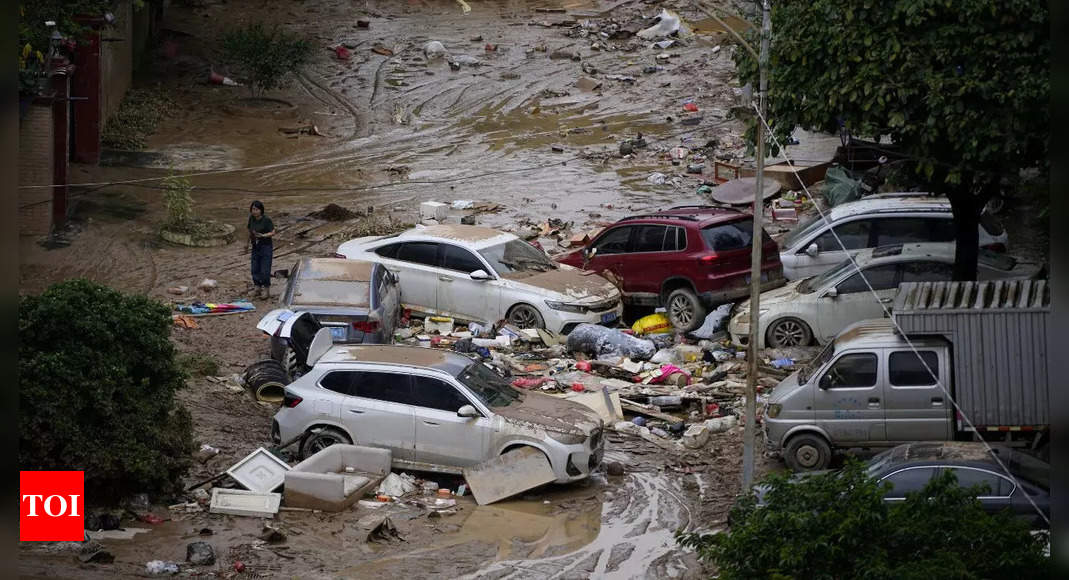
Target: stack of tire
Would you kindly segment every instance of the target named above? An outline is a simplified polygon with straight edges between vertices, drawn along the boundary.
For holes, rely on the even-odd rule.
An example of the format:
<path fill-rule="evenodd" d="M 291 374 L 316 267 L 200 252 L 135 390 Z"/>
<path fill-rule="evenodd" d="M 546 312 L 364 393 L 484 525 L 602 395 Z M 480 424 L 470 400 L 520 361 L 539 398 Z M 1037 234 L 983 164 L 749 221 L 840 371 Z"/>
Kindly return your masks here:
<path fill-rule="evenodd" d="M 281 403 L 284 396 L 284 388 L 290 382 L 288 374 L 282 364 L 273 359 L 264 359 L 251 364 L 246 368 L 244 376 L 244 384 L 256 400 L 273 403 Z"/>

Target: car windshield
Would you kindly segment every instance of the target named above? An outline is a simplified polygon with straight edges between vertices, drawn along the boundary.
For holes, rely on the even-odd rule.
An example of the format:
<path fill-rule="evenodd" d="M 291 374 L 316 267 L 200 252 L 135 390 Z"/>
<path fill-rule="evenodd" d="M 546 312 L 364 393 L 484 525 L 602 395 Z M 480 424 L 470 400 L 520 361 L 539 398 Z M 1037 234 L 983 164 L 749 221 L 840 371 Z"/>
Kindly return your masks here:
<path fill-rule="evenodd" d="M 547 257 L 544 253 L 525 241 L 517 239 L 508 242 L 483 249 L 479 252 L 499 276 L 517 272 L 546 271 L 555 269 L 559 267 Z"/>
<path fill-rule="evenodd" d="M 457 377 L 460 382 L 470 389 L 475 396 L 484 404 L 489 407 L 505 407 L 522 398 L 522 393 L 481 363 L 474 363 L 465 368 Z"/>
<path fill-rule="evenodd" d="M 808 381 L 813 372 L 820 368 L 832 358 L 835 350 L 835 341 L 833 340 L 827 344 L 821 352 L 811 361 L 800 369 L 799 374 L 799 383 L 804 384 Z"/>
<path fill-rule="evenodd" d="M 822 227 L 824 222 L 820 215 L 816 215 L 804 221 L 798 226 L 780 240 L 779 247 L 785 250 L 794 246 L 796 242 L 807 237 Z"/>
<path fill-rule="evenodd" d="M 854 263 L 849 259 L 845 259 L 837 265 L 821 274 L 816 276 L 805 279 L 798 287 L 798 292 L 807 294 L 813 292 L 839 277 L 845 273 L 854 271 Z"/>

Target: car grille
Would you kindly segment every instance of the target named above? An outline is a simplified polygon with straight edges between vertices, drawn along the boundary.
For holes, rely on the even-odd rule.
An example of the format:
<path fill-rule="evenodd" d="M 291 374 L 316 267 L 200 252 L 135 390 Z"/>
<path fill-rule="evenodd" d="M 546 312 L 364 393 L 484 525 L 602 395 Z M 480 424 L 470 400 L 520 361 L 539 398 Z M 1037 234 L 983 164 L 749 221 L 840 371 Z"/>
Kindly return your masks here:
<path fill-rule="evenodd" d="M 619 299 L 611 299 L 599 302 L 588 305 L 588 309 L 592 312 L 598 313 L 608 311 L 616 308 L 619 303 Z"/>

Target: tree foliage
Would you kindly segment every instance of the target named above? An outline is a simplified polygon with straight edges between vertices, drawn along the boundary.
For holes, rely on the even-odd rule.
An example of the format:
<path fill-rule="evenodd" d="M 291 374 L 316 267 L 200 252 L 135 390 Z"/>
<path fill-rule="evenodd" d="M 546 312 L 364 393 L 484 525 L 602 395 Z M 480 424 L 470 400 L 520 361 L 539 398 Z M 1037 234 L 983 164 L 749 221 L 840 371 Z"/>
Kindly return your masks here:
<path fill-rule="evenodd" d="M 167 306 L 143 296 L 127 295 L 80 278 L 54 285 L 40 295 L 22 297 L 19 310 L 19 461 L 21 470 L 84 470 L 87 501 L 98 504 L 136 492 L 169 493 L 186 469 L 193 445 L 191 420 L 187 411 L 175 403 L 175 392 L 184 386 L 185 375 L 175 362 L 175 351 L 168 337 L 172 323 Z"/>
<path fill-rule="evenodd" d="M 1049 17 L 1047 3 L 1025 0 L 777 0 L 772 3 L 772 34 L 769 53 L 768 119 L 781 141 L 796 127 L 835 133 L 842 122 L 852 134 L 870 137 L 888 136 L 913 161 L 920 180 L 932 191 L 950 196 L 959 226 L 959 245 L 971 243 L 972 271 L 975 275 L 976 221 L 986 199 L 1004 185 L 1012 185 L 1024 167 L 1046 169 L 1049 125 L 1050 67 Z M 746 50 L 735 52 L 741 81 L 757 87 L 758 63 Z"/>
<path fill-rule="evenodd" d="M 223 37 L 223 48 L 227 58 L 241 69 L 249 85 L 251 93 L 255 96 L 279 87 L 285 74 L 294 70 L 306 61 L 310 54 L 311 46 L 308 41 L 284 31 L 277 26 L 268 29 L 261 23 L 252 23 L 229 31 Z"/>
<path fill-rule="evenodd" d="M 773 475 L 766 479 L 765 505 L 758 507 L 753 493 L 745 497 L 732 509 L 732 530 L 718 534 L 684 534 L 679 537 L 681 544 L 696 548 L 701 558 L 719 567 L 720 577 L 727 580 L 749 578 L 840 578 L 897 579 L 1047 577 L 1050 562 L 1043 554 L 1046 535 L 1033 536 L 1022 522 L 1005 513 L 989 515 L 975 498 L 976 490 L 959 488 L 951 471 L 931 481 L 923 491 L 908 495 L 904 501 L 888 504 L 883 499 L 883 485 L 868 477 L 862 463 L 850 461 L 842 471 L 815 475 L 794 482 L 785 475 Z"/>

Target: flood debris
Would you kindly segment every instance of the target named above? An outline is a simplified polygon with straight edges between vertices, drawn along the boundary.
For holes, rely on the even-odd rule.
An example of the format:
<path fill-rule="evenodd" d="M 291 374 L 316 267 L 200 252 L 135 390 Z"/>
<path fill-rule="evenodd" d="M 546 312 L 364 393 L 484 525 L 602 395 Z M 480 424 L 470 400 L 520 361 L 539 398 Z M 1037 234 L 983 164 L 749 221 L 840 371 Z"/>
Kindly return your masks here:
<path fill-rule="evenodd" d="M 547 457 L 540 451 L 532 447 L 523 447 L 504 454 L 474 467 L 466 468 L 463 473 L 466 480 L 478 505 L 487 505 L 519 494 L 554 481 L 556 477 Z"/>
<path fill-rule="evenodd" d="M 346 221 L 360 217 L 364 217 L 364 214 L 347 209 L 334 203 L 329 203 L 321 209 L 307 214 L 310 217 L 331 222 Z"/>
<path fill-rule="evenodd" d="M 198 541 L 187 544 L 186 555 L 186 561 L 196 566 L 212 566 L 216 561 L 216 557 L 214 549 L 211 544 L 202 541 Z"/>

